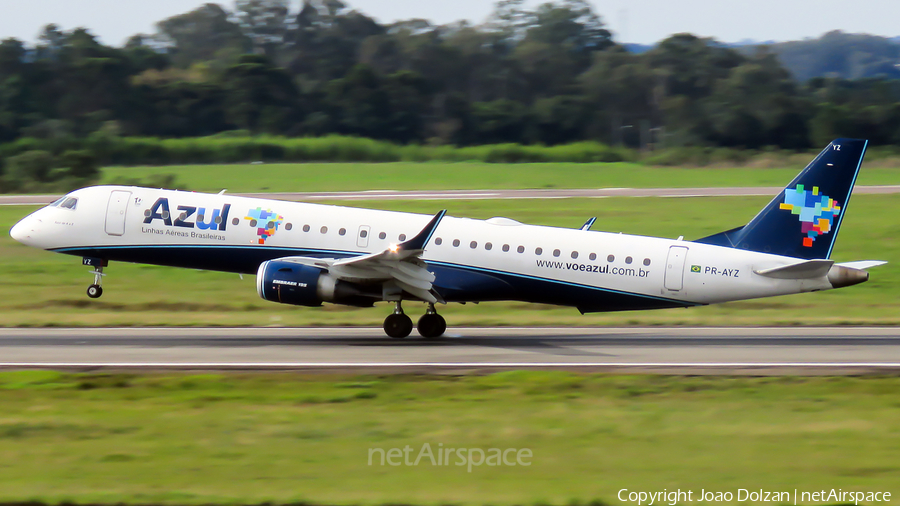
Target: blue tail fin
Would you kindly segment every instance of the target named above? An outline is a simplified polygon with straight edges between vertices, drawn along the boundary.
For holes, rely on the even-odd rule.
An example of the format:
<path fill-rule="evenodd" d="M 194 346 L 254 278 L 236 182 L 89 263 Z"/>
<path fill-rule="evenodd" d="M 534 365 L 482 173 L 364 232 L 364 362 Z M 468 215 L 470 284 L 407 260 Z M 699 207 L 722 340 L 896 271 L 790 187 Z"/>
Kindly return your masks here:
<path fill-rule="evenodd" d="M 867 147 L 867 140 L 849 139 L 836 139 L 827 147 L 777 196 L 752 220 L 745 226 L 697 240 L 696 242 L 806 259 L 829 259 Z"/>

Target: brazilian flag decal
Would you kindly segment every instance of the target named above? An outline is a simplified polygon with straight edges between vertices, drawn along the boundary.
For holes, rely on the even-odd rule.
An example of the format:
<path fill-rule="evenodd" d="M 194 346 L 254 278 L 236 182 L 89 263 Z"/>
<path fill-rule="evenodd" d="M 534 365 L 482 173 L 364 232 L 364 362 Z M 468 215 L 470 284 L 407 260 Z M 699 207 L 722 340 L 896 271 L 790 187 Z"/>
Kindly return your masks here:
<path fill-rule="evenodd" d="M 700 273 L 701 271 L 701 266 L 697 265 L 692 265 L 691 268 L 691 272 L 696 273 Z"/>

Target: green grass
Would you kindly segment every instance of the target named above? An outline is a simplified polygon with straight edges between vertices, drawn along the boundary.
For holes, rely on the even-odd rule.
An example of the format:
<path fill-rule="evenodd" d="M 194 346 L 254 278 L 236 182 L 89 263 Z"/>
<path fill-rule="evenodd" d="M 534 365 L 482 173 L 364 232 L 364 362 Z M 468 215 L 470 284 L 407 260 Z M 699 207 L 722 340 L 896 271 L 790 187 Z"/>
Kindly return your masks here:
<path fill-rule="evenodd" d="M 897 491 L 900 403 L 896 398 L 900 377 L 857 377 L 763 378 L 620 376 L 555 372 L 508 372 L 482 376 L 351 376 L 284 374 L 182 375 L 76 375 L 45 371 L 0 372 L 0 500 L 197 504 L 303 500 L 331 504 L 530 504 L 598 500 L 614 503 L 618 490 L 707 489 L 821 490 L 825 489 Z M 421 448 L 426 442 L 434 448 L 529 448 L 533 453 L 532 466 L 467 468 L 455 466 L 368 466 L 369 448 Z"/>
<path fill-rule="evenodd" d="M 431 162 L 427 163 L 327 163 L 240 165 L 199 165 L 152 167 L 108 167 L 103 170 L 102 183 L 145 181 L 154 176 L 173 174 L 178 187 L 195 191 L 218 191 L 225 188 L 232 192 L 341 191 L 388 190 L 586 188 L 630 187 L 637 188 L 751 186 L 784 186 L 802 169 L 802 165 L 786 168 L 691 168 L 649 167 L 633 163 L 582 164 L 578 163 L 501 164 L 472 162 L 450 163 Z M 858 185 L 900 184 L 900 168 L 867 167 L 861 172 Z"/>
<path fill-rule="evenodd" d="M 254 277 L 162 267 L 114 263 L 106 270 L 104 298 L 90 301 L 83 292 L 92 279 L 78 258 L 35 250 L 14 242 L 5 233 L 0 235 L 0 326 L 77 326 L 148 325 L 181 326 L 214 325 L 274 325 L 278 326 L 355 325 L 379 326 L 389 310 L 385 303 L 368 310 L 329 305 L 322 308 L 303 308 L 262 301 L 256 294 Z M 505 302 L 462 305 L 452 304 L 441 309 L 451 327 L 470 325 L 553 325 L 586 326 L 625 325 L 811 325 L 900 324 L 897 302 L 900 288 L 900 199 L 896 195 L 857 195 L 852 201 L 833 255 L 839 261 L 870 259 L 888 260 L 889 265 L 873 269 L 869 283 L 838 290 L 687 309 L 581 315 L 571 308 Z M 667 237 L 698 238 L 745 223 L 769 200 L 764 197 L 737 197 L 733 198 L 512 200 L 488 201 L 413 201 L 367 202 L 365 206 L 428 213 L 447 207 L 452 215 L 479 218 L 506 216 L 528 223 L 578 227 L 590 216 L 600 216 L 594 229 Z M 6 230 L 32 208 L 0 207 L 0 225 Z M 406 304 L 412 314 L 420 311 L 416 304 Z"/>

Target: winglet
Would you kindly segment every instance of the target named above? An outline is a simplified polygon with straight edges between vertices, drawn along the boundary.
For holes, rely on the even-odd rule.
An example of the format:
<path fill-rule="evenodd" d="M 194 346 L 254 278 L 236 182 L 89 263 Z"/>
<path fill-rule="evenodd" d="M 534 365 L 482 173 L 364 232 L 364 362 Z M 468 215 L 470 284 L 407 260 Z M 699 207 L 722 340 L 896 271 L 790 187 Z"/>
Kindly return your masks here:
<path fill-rule="evenodd" d="M 593 225 L 597 218 L 598 217 L 592 217 L 584 223 L 580 229 L 582 231 L 589 231 Z"/>
<path fill-rule="evenodd" d="M 448 211 L 446 210 L 442 210 L 435 215 L 429 222 L 416 236 L 409 240 L 400 244 L 397 249 L 401 251 L 419 250 L 423 250 L 431 238 L 440 222 Z"/>

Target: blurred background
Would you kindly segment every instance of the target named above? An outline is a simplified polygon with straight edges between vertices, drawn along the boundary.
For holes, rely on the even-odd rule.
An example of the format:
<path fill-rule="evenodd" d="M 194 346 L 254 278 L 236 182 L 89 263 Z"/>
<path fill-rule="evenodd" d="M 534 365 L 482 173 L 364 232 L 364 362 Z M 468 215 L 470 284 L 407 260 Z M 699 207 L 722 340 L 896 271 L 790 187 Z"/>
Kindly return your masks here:
<path fill-rule="evenodd" d="M 5 38 L 0 45 L 0 144 L 33 138 L 31 145 L 0 149 L 0 157 L 14 156 L 33 147 L 58 153 L 75 138 L 124 136 L 197 137 L 224 133 L 295 136 L 352 135 L 402 143 L 461 146 L 493 143 L 554 144 L 591 141 L 646 150 L 687 146 L 801 150 L 822 146 L 837 136 L 866 137 L 875 145 L 900 145 L 900 39 L 839 31 L 797 41 L 728 43 L 687 33 L 672 34 L 650 44 L 627 43 L 588 0 L 563 0 L 545 3 L 504 0 L 478 11 L 489 11 L 483 20 L 437 23 L 422 19 L 380 22 L 350 2 L 335 0 L 240 0 L 226 4 L 209 3 L 158 21 L 152 33 L 135 33 L 123 43 L 105 45 L 90 27 L 66 29 L 48 23 L 35 37 Z M 13 6 L 3 24 L 20 26 L 56 16 L 62 24 L 79 8 L 76 2 L 58 11 Z M 621 29 L 652 25 L 634 14 L 641 7 L 612 13 Z M 680 13 L 683 26 L 695 26 L 710 15 L 686 6 Z M 777 26 L 806 26 L 817 10 L 812 6 Z M 141 27 L 147 24 L 148 9 L 125 2 L 116 12 L 131 8 Z M 720 24 L 746 34 L 748 21 L 722 15 Z M 846 15 L 848 27 L 858 25 L 853 14 Z M 759 33 L 771 34 L 769 26 L 759 22 Z M 434 9 L 435 16 L 447 18 L 446 9 Z M 109 23 L 108 16 L 97 15 L 97 24 Z M 127 26 L 134 20 L 120 17 L 120 25 Z"/>

